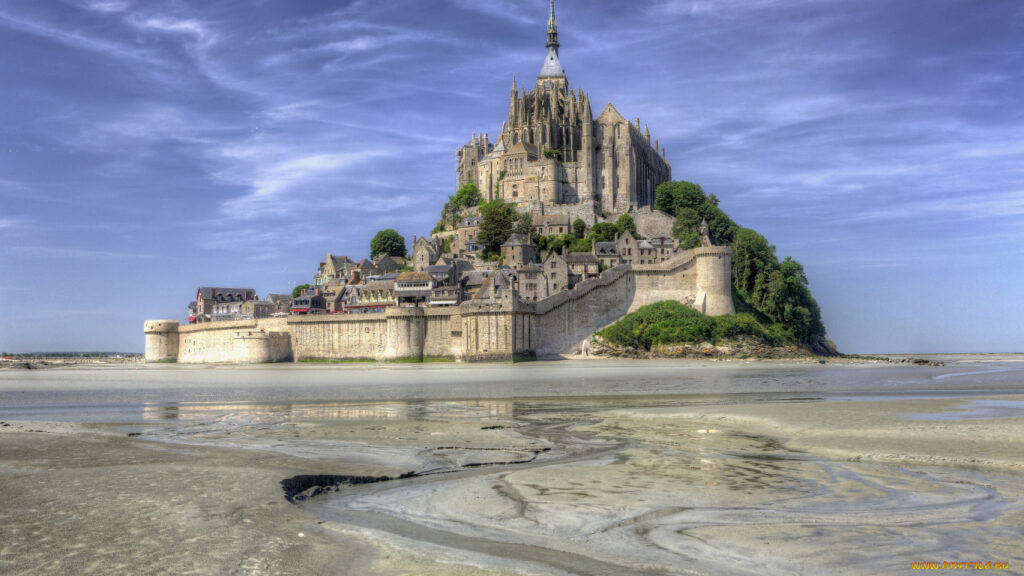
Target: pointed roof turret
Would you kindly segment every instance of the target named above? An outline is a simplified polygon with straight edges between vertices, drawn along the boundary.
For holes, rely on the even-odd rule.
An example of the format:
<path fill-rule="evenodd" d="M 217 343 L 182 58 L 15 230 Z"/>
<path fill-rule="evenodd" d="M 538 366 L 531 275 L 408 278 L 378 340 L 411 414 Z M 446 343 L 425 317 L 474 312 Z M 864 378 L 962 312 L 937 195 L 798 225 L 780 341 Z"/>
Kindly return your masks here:
<path fill-rule="evenodd" d="M 548 24 L 548 37 L 546 46 L 550 48 L 552 47 L 557 48 L 559 47 L 557 28 L 557 23 L 555 15 L 555 11 L 554 0 L 551 0 L 550 5 L 550 14 Z"/>
<path fill-rule="evenodd" d="M 544 64 L 538 78 L 545 78 L 564 77 L 565 73 L 560 64 L 558 51 L 559 47 L 557 27 L 554 5 L 554 0 L 551 0 L 550 16 L 548 22 L 547 41 L 546 45 L 547 49 L 547 54 Z"/>

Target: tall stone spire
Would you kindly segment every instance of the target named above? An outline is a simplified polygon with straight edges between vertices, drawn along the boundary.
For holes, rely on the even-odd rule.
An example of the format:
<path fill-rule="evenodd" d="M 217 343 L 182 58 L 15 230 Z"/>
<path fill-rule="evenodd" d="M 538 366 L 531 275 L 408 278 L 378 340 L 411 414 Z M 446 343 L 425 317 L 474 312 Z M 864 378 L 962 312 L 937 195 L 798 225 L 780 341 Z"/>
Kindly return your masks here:
<path fill-rule="evenodd" d="M 554 0 L 551 0 L 550 16 L 548 22 L 547 41 L 546 45 L 547 49 L 547 54 L 544 64 L 538 78 L 553 78 L 564 77 L 565 73 L 560 64 L 558 51 L 559 47 L 557 27 L 554 6 Z"/>
<path fill-rule="evenodd" d="M 550 14 L 548 23 L 547 40 L 546 46 L 549 48 L 555 47 L 556 51 L 559 46 L 558 38 L 557 23 L 555 15 L 555 5 L 554 0 L 551 0 L 550 5 Z"/>

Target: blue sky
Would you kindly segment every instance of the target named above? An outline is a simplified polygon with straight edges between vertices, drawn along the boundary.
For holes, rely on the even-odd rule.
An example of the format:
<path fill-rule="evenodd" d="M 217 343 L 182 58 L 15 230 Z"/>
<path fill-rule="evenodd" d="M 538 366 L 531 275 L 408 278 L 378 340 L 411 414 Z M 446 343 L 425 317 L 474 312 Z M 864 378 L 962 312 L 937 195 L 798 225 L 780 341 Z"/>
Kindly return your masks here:
<path fill-rule="evenodd" d="M 239 1 L 4 0 L 0 10 L 0 350 L 142 350 L 141 322 L 151 318 L 181 318 L 198 285 L 254 287 L 261 296 L 309 281 L 327 252 L 364 258 L 373 232 L 392 226 L 408 237 L 429 232 L 455 182 L 454 150 L 475 132 L 499 133 L 513 76 L 531 82 L 543 62 L 547 3 L 543 0 Z M 628 118 L 639 116 L 666 148 L 675 178 L 699 182 L 739 224 L 754 228 L 805 266 L 831 338 L 846 352 L 1024 351 L 1024 3 L 1013 0 L 844 1 L 818 0 L 558 0 L 561 59 L 571 82 L 590 93 L 596 112 L 610 101 Z"/>

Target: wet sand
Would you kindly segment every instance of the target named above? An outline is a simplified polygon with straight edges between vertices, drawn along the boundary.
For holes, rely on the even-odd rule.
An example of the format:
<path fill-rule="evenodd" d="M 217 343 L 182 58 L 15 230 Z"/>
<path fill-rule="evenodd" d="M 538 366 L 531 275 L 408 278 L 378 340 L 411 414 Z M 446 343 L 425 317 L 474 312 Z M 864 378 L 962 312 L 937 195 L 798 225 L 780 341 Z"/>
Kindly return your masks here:
<path fill-rule="evenodd" d="M 912 561 L 1009 561 L 1011 575 L 1024 567 L 1024 367 L 982 360 L 938 368 L 728 366 L 691 363 L 559 363 L 472 369 L 170 369 L 107 372 L 65 370 L 58 376 L 0 377 L 0 510 L 0 573 L 155 574 L 869 574 L 910 572 Z M 281 481 L 303 475 L 372 476 L 395 480 L 338 487 L 294 504 L 287 502 Z"/>

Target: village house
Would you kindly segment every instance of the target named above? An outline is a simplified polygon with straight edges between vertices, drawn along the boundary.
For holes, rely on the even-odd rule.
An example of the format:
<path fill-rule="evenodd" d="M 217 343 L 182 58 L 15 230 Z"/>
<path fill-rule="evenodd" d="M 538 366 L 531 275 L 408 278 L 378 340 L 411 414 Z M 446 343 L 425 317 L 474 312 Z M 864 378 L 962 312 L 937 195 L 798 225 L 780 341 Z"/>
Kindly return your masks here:
<path fill-rule="evenodd" d="M 574 252 L 568 253 L 565 257 L 565 261 L 568 267 L 569 283 L 569 288 L 574 288 L 576 284 L 582 281 L 597 278 L 600 274 L 600 267 L 598 259 L 591 253 L 587 252 Z"/>
<path fill-rule="evenodd" d="M 345 309 L 346 298 L 351 286 L 338 284 L 331 284 L 323 290 L 321 295 L 324 299 L 326 314 L 344 313 Z"/>
<path fill-rule="evenodd" d="M 519 292 L 521 300 L 532 301 L 541 300 L 549 296 L 548 283 L 545 278 L 543 269 L 541 265 L 537 263 L 530 263 L 516 270 L 519 283 Z"/>
<path fill-rule="evenodd" d="M 214 306 L 219 303 L 240 303 L 258 298 L 254 289 L 246 288 L 198 287 L 196 297 L 196 301 L 189 303 L 189 323 L 199 323 L 213 321 Z M 221 314 L 222 316 L 231 314 Z"/>
<path fill-rule="evenodd" d="M 434 280 L 427 271 L 402 272 L 395 281 L 395 286 L 394 290 L 399 306 L 410 307 L 421 307 L 427 304 L 432 290 L 435 286 Z"/>
<path fill-rule="evenodd" d="M 241 308 L 244 302 L 240 301 L 226 301 L 222 302 L 218 302 L 213 306 L 212 317 L 212 322 L 233 321 L 241 319 Z"/>
<path fill-rule="evenodd" d="M 634 264 L 634 259 L 639 260 L 639 249 L 637 239 L 627 230 L 616 237 L 616 247 L 620 260 L 620 264 Z"/>
<path fill-rule="evenodd" d="M 385 274 L 400 271 L 405 264 L 405 260 L 403 258 L 387 255 L 379 255 L 374 261 L 375 274 Z"/>
<path fill-rule="evenodd" d="M 269 294 L 265 301 L 269 302 L 273 304 L 273 308 L 270 313 L 270 317 L 281 317 L 289 315 L 291 310 L 292 298 L 291 294 Z"/>
<path fill-rule="evenodd" d="M 420 236 L 422 237 L 414 237 L 413 250 L 413 269 L 417 272 L 421 272 L 428 266 L 434 265 L 442 255 L 443 245 L 443 241 L 439 238 Z"/>
<path fill-rule="evenodd" d="M 441 286 L 435 286 L 431 291 L 428 302 L 430 307 L 445 306 L 456 306 L 465 300 L 464 292 L 461 286 L 457 285 L 443 285 Z"/>
<path fill-rule="evenodd" d="M 326 311 L 326 303 L 324 297 L 315 290 L 311 289 L 293 299 L 292 303 L 291 312 L 294 315 L 305 315 L 324 314 Z"/>
<path fill-rule="evenodd" d="M 669 236 L 660 233 L 659 235 L 639 242 L 638 246 L 640 257 L 639 264 L 654 264 L 662 262 L 672 257 L 675 251 L 675 241 Z"/>
<path fill-rule="evenodd" d="M 276 309 L 275 303 L 268 300 L 250 300 L 242 303 L 239 312 L 239 319 L 244 320 L 248 320 L 262 318 L 268 318 Z"/>
<path fill-rule="evenodd" d="M 481 288 L 487 279 L 495 271 L 487 269 L 469 271 L 463 274 L 460 279 L 460 284 L 463 290 L 465 299 L 472 299 Z"/>
<path fill-rule="evenodd" d="M 533 243 L 529 237 L 521 234 L 512 234 L 501 246 L 501 257 L 503 265 L 516 269 L 537 261 L 537 246 Z"/>
<path fill-rule="evenodd" d="M 564 255 L 552 250 L 542 264 L 543 274 L 547 282 L 549 295 L 570 289 L 569 278 L 569 268 Z"/>
<path fill-rule="evenodd" d="M 328 285 L 331 280 L 347 280 L 350 270 L 355 266 L 355 262 L 346 256 L 335 256 L 329 253 L 325 261 L 320 263 L 314 281 L 314 286 L 320 287 Z"/>
<path fill-rule="evenodd" d="M 609 242 L 593 242 L 592 248 L 592 252 L 599 262 L 603 269 L 609 269 L 619 265 L 620 261 L 615 241 Z"/>
<path fill-rule="evenodd" d="M 571 227 L 568 214 L 545 214 L 543 215 L 538 215 L 534 217 L 533 225 L 534 233 L 539 236 L 552 236 L 565 234 L 571 232 Z"/>
<path fill-rule="evenodd" d="M 459 256 L 472 252 L 479 252 L 483 247 L 478 241 L 479 228 L 482 218 L 478 216 L 463 218 L 460 222 L 454 239 L 451 248 L 451 252 Z"/>
<path fill-rule="evenodd" d="M 395 284 L 395 277 L 373 279 L 362 285 L 355 286 L 345 310 L 348 313 L 371 313 L 382 312 L 387 308 L 398 305 L 394 290 Z"/>

